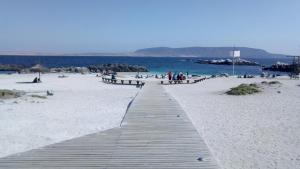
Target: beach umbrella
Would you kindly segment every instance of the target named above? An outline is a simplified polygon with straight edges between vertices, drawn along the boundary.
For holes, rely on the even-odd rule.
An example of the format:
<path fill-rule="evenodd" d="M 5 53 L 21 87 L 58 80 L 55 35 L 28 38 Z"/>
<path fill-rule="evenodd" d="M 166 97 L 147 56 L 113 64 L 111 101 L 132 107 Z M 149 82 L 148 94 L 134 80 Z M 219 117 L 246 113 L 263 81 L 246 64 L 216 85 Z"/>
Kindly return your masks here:
<path fill-rule="evenodd" d="M 30 69 L 31 72 L 38 72 L 39 74 L 39 79 L 40 77 L 40 73 L 42 72 L 46 72 L 49 70 L 47 68 L 40 64 L 37 64 L 32 67 Z"/>

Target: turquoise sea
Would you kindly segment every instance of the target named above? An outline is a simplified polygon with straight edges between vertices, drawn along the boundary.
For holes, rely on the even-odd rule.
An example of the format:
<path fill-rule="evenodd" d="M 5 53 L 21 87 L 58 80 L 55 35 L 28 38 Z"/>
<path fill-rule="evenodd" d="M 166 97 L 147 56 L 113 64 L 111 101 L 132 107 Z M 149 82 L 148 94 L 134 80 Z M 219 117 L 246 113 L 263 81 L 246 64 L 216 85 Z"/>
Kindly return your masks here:
<path fill-rule="evenodd" d="M 232 66 L 228 65 L 211 65 L 194 63 L 198 58 L 180 57 L 138 57 L 116 56 L 0 56 L 0 64 L 19 64 L 27 66 L 31 66 L 35 64 L 40 63 L 47 67 L 81 66 L 86 66 L 94 64 L 115 63 L 121 63 L 126 64 L 146 66 L 151 72 L 159 73 L 163 73 L 168 71 L 177 72 L 188 72 L 191 74 L 207 74 L 205 75 L 212 74 L 226 73 L 231 74 L 232 72 Z M 263 65 L 267 66 L 273 64 L 278 61 L 289 63 L 291 62 L 291 58 L 263 58 L 259 59 L 255 58 L 243 58 L 251 61 L 255 61 Z M 257 75 L 261 73 L 261 66 L 235 66 L 236 73 L 241 75 L 246 73 L 249 74 Z M 200 58 L 203 59 L 213 59 L 211 58 Z"/>

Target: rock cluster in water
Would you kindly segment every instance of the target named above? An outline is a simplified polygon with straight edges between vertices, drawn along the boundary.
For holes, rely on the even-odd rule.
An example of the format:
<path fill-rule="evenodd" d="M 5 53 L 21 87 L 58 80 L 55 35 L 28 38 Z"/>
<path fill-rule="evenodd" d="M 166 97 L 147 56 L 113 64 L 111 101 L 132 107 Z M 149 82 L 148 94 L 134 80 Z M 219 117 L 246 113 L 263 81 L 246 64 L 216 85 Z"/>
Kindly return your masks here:
<path fill-rule="evenodd" d="M 97 65 L 91 65 L 86 68 L 88 68 L 90 72 L 101 72 L 105 71 L 122 72 L 147 72 L 149 71 L 146 67 L 142 66 L 135 65 L 119 64 L 101 64 Z"/>
<path fill-rule="evenodd" d="M 298 67 L 296 66 L 298 65 L 284 63 L 280 62 L 278 62 L 268 67 L 264 67 L 263 70 L 272 71 L 288 72 L 291 72 L 300 73 L 300 68 Z"/>
<path fill-rule="evenodd" d="M 196 61 L 196 63 L 203 64 L 207 64 L 224 65 L 232 65 L 232 59 L 220 59 L 206 60 L 200 59 Z M 244 59 L 238 59 L 234 61 L 234 64 L 237 65 L 256 66 L 258 66 L 260 65 L 256 62 L 249 61 Z"/>

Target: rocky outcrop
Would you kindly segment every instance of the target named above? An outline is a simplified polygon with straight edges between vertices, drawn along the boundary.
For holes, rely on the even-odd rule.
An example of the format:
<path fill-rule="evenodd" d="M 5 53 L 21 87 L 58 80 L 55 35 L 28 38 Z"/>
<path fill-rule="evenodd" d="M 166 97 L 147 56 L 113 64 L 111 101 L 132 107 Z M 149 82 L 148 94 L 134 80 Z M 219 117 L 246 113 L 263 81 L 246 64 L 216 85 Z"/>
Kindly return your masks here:
<path fill-rule="evenodd" d="M 147 72 L 149 71 L 146 67 L 142 66 L 135 65 L 121 64 L 105 64 L 91 65 L 87 67 L 73 67 L 75 66 L 68 67 L 64 67 L 50 68 L 50 69 L 39 64 L 36 65 L 32 67 L 26 67 L 19 65 L 1 65 L 0 63 L 0 71 L 17 71 L 21 73 L 25 73 L 46 72 L 57 73 L 61 72 L 70 73 L 87 73 L 92 72 L 92 73 L 113 72 Z"/>
<path fill-rule="evenodd" d="M 91 72 L 93 73 L 112 72 L 148 72 L 148 69 L 145 67 L 136 65 L 118 64 L 99 64 L 97 65 L 91 65 L 87 67 L 70 67 L 52 68 L 51 67 L 50 72 L 55 73 L 61 72 L 74 73 L 87 73 Z"/>
<path fill-rule="evenodd" d="M 205 60 L 199 59 L 201 60 L 197 60 L 196 63 L 202 64 L 206 64 L 223 65 L 232 65 L 232 59 L 223 59 L 209 60 Z M 244 59 L 238 59 L 234 61 L 234 64 L 237 65 L 256 66 L 258 66 L 260 65 L 256 62 L 249 61 Z"/>
<path fill-rule="evenodd" d="M 0 64 L 0 71 L 20 71 L 26 67 L 22 65 L 12 64 Z"/>
<path fill-rule="evenodd" d="M 264 67 L 263 70 L 272 71 L 288 72 L 300 73 L 300 67 L 297 67 L 297 65 L 284 63 L 280 62 L 278 62 L 268 67 Z"/>
<path fill-rule="evenodd" d="M 119 64 L 100 64 L 98 65 L 94 65 L 88 66 L 89 71 L 94 73 L 106 71 L 119 72 L 147 72 L 149 71 L 146 67 L 142 66 L 135 65 Z"/>
<path fill-rule="evenodd" d="M 61 73 L 59 72 L 68 73 L 89 73 L 89 69 L 86 67 L 62 67 L 58 68 L 50 68 L 50 72 L 53 73 Z"/>

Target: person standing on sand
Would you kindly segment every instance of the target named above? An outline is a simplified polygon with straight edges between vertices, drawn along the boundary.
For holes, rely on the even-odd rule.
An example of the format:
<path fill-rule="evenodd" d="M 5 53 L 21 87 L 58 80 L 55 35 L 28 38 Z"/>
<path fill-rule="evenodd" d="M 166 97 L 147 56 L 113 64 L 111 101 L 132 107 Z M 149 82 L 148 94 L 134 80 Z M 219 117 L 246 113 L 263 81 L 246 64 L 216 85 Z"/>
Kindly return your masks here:
<path fill-rule="evenodd" d="M 178 73 L 176 79 L 176 80 L 180 80 L 180 73 Z"/>
<path fill-rule="evenodd" d="M 115 80 L 116 79 L 114 74 L 111 75 L 111 80 Z"/>
<path fill-rule="evenodd" d="M 181 72 L 180 71 L 178 80 L 183 80 L 183 73 Z"/>
<path fill-rule="evenodd" d="M 177 80 L 177 74 L 176 71 L 173 75 L 172 80 Z"/>
<path fill-rule="evenodd" d="M 168 75 L 168 79 L 171 80 L 172 80 L 172 74 L 169 70 Z"/>

